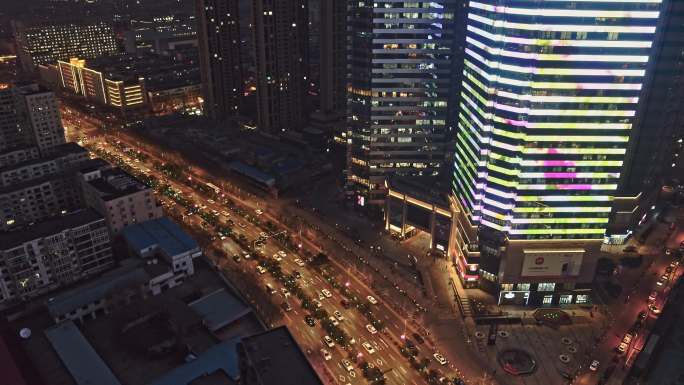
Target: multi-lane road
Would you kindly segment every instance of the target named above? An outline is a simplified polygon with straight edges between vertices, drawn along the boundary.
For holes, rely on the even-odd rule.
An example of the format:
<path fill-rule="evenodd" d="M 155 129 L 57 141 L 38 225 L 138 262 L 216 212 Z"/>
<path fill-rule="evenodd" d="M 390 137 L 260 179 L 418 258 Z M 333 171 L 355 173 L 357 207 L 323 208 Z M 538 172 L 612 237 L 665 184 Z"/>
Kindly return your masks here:
<path fill-rule="evenodd" d="M 305 264 L 301 266 L 295 263 L 295 259 L 306 260 L 303 256 L 291 250 L 285 250 L 276 240 L 270 239 L 265 242 L 263 253 L 268 258 L 282 250 L 287 254 L 280 263 L 283 272 L 289 275 L 297 271 L 303 276 L 298 282 L 306 294 L 320 302 L 329 315 L 338 310 L 344 319 L 339 325 L 356 343 L 350 348 L 325 346 L 323 338 L 326 333 L 317 319 L 315 326 L 306 325 L 305 316 L 310 313 L 301 307 L 299 299 L 292 295 L 286 298 L 281 290 L 282 285 L 267 272 L 256 275 L 261 279 L 253 283 L 266 290 L 268 283 L 277 291 L 271 297 L 276 304 L 289 303 L 292 309 L 284 314 L 282 322 L 290 328 L 298 342 L 307 353 L 311 361 L 325 382 L 339 384 L 363 384 L 367 382 L 358 366 L 352 362 L 354 369 L 350 370 L 344 367 L 343 360 L 348 360 L 352 350 L 360 353 L 357 362 L 369 362 L 385 373 L 386 384 L 420 384 L 428 382 L 399 351 L 405 338 L 415 340 L 412 329 L 406 322 L 408 315 L 398 313 L 382 301 L 382 297 L 370 289 L 361 279 L 331 262 L 338 278 L 344 282 L 352 293 L 363 299 L 372 296 L 378 299 L 378 303 L 372 306 L 373 313 L 385 326 L 384 330 L 373 334 L 368 329 L 369 320 L 355 307 L 346 309 L 341 305 L 342 294 L 335 291 L 318 270 Z M 204 211 L 219 213 L 220 220 L 226 224 L 229 219 L 234 223 L 233 230 L 244 235 L 251 242 L 259 237 L 266 229 L 247 220 L 245 216 L 256 216 L 257 203 L 244 201 L 236 197 L 229 197 L 242 208 L 236 211 L 229 208 L 226 199 L 216 201 L 185 184 L 163 176 L 161 172 L 154 168 L 154 161 L 164 162 L 153 153 L 146 153 L 147 159 L 143 161 L 134 159 L 109 140 L 101 137 L 89 138 L 87 145 L 101 150 L 133 167 L 136 173 L 154 177 L 170 186 L 193 204 L 202 207 Z M 214 260 L 215 264 L 226 269 L 256 269 L 256 262 L 253 257 L 236 262 L 231 256 L 242 255 L 242 250 L 229 237 L 223 240 L 217 239 L 215 246 L 223 248 L 227 255 L 226 260 Z M 450 363 L 442 365 L 432 356 L 436 352 L 428 341 L 418 345 L 420 359 L 428 359 L 430 369 L 438 369 L 444 375 L 451 378 L 457 375 L 457 369 Z M 185 225 L 198 229 L 202 221 L 198 215 L 183 216 Z M 316 250 L 316 246 L 303 238 L 304 248 Z M 212 236 L 216 235 L 212 227 L 204 225 L 203 229 Z M 330 352 L 330 359 L 326 359 L 320 349 L 325 349 Z M 330 299 L 321 294 L 324 289 L 333 294 Z M 263 212 L 263 216 L 276 224 L 276 219 Z M 168 207 L 173 205 L 169 199 L 160 195 Z M 363 343 L 368 341 L 370 349 L 362 348 Z M 245 213 L 241 216 L 237 211 Z"/>

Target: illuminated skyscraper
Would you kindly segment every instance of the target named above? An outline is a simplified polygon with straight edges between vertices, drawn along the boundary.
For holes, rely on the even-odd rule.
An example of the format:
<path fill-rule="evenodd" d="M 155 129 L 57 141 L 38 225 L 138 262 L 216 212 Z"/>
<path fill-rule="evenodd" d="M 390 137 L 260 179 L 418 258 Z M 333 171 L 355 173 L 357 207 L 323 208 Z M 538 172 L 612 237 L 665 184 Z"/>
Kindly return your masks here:
<path fill-rule="evenodd" d="M 348 83 L 347 90 L 348 136 L 348 189 L 354 196 L 359 205 L 382 203 L 386 195 L 385 180 L 392 176 L 426 176 L 437 175 L 444 162 L 450 137 L 449 100 L 453 92 L 452 71 L 455 0 L 447 0 L 424 2 L 385 0 L 348 2 Z"/>
<path fill-rule="evenodd" d="M 308 46 L 309 42 L 308 29 L 308 0 L 253 0 L 252 14 L 254 22 L 254 43 L 256 55 L 256 72 L 257 126 L 259 130 L 274 133 L 281 133 L 291 129 L 297 131 L 305 128 L 306 120 L 305 108 L 308 79 Z"/>
<path fill-rule="evenodd" d="M 236 114 L 240 108 L 243 89 L 243 81 L 240 52 L 239 8 L 237 0 L 196 0 L 196 11 L 198 22 L 198 40 L 200 55 L 200 66 L 204 99 L 204 109 L 206 114 L 213 119 L 221 120 Z"/>
<path fill-rule="evenodd" d="M 620 183 L 633 125 L 635 121 L 660 18 L 661 0 L 526 1 L 479 0 L 469 2 L 465 52 L 453 180 L 454 206 L 460 217 L 459 269 L 464 277 L 479 276 L 481 282 L 501 289 L 502 298 L 515 302 L 564 303 L 581 303 L 589 300 L 581 286 L 593 279 L 596 256 L 603 240 Z"/>

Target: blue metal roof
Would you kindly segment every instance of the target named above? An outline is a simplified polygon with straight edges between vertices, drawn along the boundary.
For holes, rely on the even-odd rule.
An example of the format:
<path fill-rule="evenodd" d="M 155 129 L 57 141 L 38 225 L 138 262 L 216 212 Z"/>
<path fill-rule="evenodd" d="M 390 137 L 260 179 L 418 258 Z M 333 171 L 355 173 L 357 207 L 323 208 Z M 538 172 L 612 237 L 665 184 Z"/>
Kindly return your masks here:
<path fill-rule="evenodd" d="M 214 373 L 219 370 L 221 370 L 232 379 L 236 381 L 239 377 L 239 372 L 238 359 L 236 347 L 241 337 L 237 337 L 232 339 L 224 341 L 211 347 L 201 354 L 195 360 L 173 369 L 148 385 L 187 385 L 200 377 Z"/>
<path fill-rule="evenodd" d="M 97 353 L 73 322 L 67 321 L 54 326 L 44 331 L 47 338 L 78 385 L 122 385 L 110 369 Z"/>
<path fill-rule="evenodd" d="M 238 298 L 223 288 L 214 292 L 188 304 L 203 320 L 206 327 L 213 332 L 231 323 L 245 315 L 251 311 L 249 307 Z"/>
<path fill-rule="evenodd" d="M 199 248 L 198 244 L 190 237 L 176 224 L 166 217 L 148 221 L 124 228 L 123 235 L 130 247 L 137 251 L 154 246 L 161 248 L 168 256 L 173 256 Z"/>
<path fill-rule="evenodd" d="M 275 184 L 275 178 L 269 174 L 265 173 L 258 169 L 238 161 L 234 161 L 229 163 L 230 168 L 235 171 L 246 176 L 266 185 L 271 186 Z"/>

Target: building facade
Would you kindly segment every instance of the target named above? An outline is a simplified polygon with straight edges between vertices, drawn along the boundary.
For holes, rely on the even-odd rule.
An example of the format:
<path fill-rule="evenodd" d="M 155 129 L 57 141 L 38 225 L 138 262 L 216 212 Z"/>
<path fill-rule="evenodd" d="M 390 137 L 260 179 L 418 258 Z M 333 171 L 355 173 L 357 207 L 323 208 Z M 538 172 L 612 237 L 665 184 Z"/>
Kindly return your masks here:
<path fill-rule="evenodd" d="M 237 0 L 196 0 L 197 10 L 201 76 L 204 99 L 204 110 L 206 115 L 216 120 L 222 120 L 237 114 L 241 106 L 241 99 L 244 87 L 241 62 L 239 10 Z"/>
<path fill-rule="evenodd" d="M 465 51 L 454 168 L 452 210 L 458 215 L 453 254 L 462 277 L 476 275 L 480 286 L 499 292 L 500 303 L 545 304 L 585 303 L 590 300 L 586 290 L 593 279 L 598 251 L 604 238 L 620 182 L 647 71 L 661 17 L 661 1 L 533 2 L 480 0 L 469 2 Z"/>
<path fill-rule="evenodd" d="M 426 176 L 439 174 L 445 161 L 451 135 L 449 102 L 453 89 L 453 62 L 456 1 L 448 0 L 427 2 L 381 1 L 371 2 L 349 2 L 348 19 L 348 77 L 347 81 L 348 157 L 347 181 L 349 194 L 353 196 L 358 205 L 382 204 L 386 195 L 385 182 L 389 176 Z"/>
<path fill-rule="evenodd" d="M 37 152 L 40 156 L 48 155 L 52 152 L 54 147 L 65 143 L 64 131 L 61 121 L 59 109 L 54 93 L 34 84 L 23 84 L 0 90 L 0 158 L 4 158 L 0 165 L 27 160 Z M 35 150 L 29 150 L 35 146 Z"/>
<path fill-rule="evenodd" d="M 84 200 L 86 205 L 105 217 L 107 224 L 111 231 L 112 235 L 117 235 L 127 226 L 159 218 L 163 216 L 162 208 L 156 200 L 153 190 L 131 175 L 120 169 L 114 168 L 100 170 L 95 173 L 91 173 L 81 180 Z"/>
<path fill-rule="evenodd" d="M 25 231 L 0 233 L 0 303 L 17 303 L 43 294 L 60 287 L 96 274 L 112 267 L 114 263 L 107 226 L 103 218 L 93 210 L 84 210 L 36 224 Z"/>
<path fill-rule="evenodd" d="M 320 17 L 319 21 L 320 39 L 319 81 L 320 85 L 320 108 L 323 113 L 345 114 L 346 110 L 346 67 L 347 45 L 347 1 L 320 0 Z"/>
<path fill-rule="evenodd" d="M 114 54 L 119 50 L 111 26 L 104 22 L 86 23 L 74 23 L 34 24 L 18 21 L 13 24 L 17 48 L 17 53 L 23 70 L 27 72 L 33 72 L 38 65 L 53 64 L 60 60 L 68 60 L 73 57 L 91 58 Z"/>
<path fill-rule="evenodd" d="M 306 123 L 306 94 L 308 82 L 308 47 L 309 43 L 308 28 L 308 2 L 304 0 L 254 0 L 252 12 L 254 23 L 254 41 L 256 56 L 256 80 L 257 128 L 265 132 L 280 133 L 290 130 L 298 131 L 304 128 Z"/>
<path fill-rule="evenodd" d="M 36 146 L 42 156 L 46 156 L 52 153 L 55 147 L 64 144 L 66 141 L 63 128 L 58 104 L 54 93 L 35 84 L 24 85 L 17 87 L 17 92 L 18 104 L 17 109 L 20 118 L 26 124 L 26 128 L 29 134 L 31 144 Z"/>

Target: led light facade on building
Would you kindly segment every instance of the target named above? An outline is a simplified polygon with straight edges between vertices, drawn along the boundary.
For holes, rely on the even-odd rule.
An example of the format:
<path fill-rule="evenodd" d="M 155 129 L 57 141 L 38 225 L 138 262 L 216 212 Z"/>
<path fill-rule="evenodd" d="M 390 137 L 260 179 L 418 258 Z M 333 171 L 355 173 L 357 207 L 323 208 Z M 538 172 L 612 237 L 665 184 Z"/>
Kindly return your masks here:
<path fill-rule="evenodd" d="M 469 227 L 471 231 L 464 231 L 458 264 L 463 276 L 479 272 L 480 278 L 514 292 L 513 284 L 536 285 L 541 303 L 585 302 L 586 297 L 570 292 L 554 297 L 554 288 L 575 289 L 575 284 L 592 281 L 596 253 L 604 237 L 620 180 L 660 18 L 661 0 L 591 1 L 505 1 L 479 0 L 469 2 L 466 40 L 453 180 L 455 210 L 462 214 L 462 228 Z M 555 284 L 550 293 L 543 293 L 546 282 Z M 480 243 L 477 253 L 471 253 L 474 243 Z"/>

